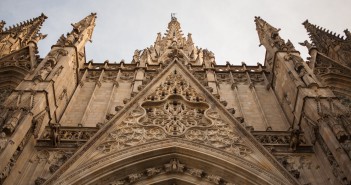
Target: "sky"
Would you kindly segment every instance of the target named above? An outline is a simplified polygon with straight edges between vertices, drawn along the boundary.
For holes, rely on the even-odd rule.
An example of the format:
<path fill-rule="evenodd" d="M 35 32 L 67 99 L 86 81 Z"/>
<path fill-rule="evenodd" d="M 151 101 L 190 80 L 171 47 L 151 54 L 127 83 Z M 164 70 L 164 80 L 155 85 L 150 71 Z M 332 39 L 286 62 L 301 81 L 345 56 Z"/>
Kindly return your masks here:
<path fill-rule="evenodd" d="M 0 0 L 0 20 L 6 21 L 6 27 L 37 16 L 43 13 L 49 18 L 44 22 L 41 32 L 49 35 L 38 44 L 40 57 L 45 57 L 60 36 L 72 30 L 71 23 L 77 22 L 92 12 L 97 12 L 96 26 L 92 38 L 93 42 L 86 45 L 87 61 L 93 59 L 94 62 L 103 62 L 107 59 L 111 62 L 118 62 L 123 59 L 127 62 L 131 62 L 134 50 L 147 48 L 154 43 L 158 32 L 165 33 L 168 23 L 171 19 L 171 13 L 176 13 L 177 18 L 181 25 L 184 35 L 191 32 L 194 43 L 201 48 L 208 49 L 215 54 L 217 64 L 223 64 L 227 61 L 238 66 L 243 62 L 249 65 L 255 65 L 259 62 L 264 63 L 265 50 L 263 46 L 259 47 L 259 41 L 254 22 L 254 17 L 259 16 L 276 28 L 281 28 L 280 35 L 286 42 L 289 38 L 305 59 L 308 55 L 306 49 L 297 43 L 309 39 L 302 23 L 307 19 L 312 23 L 333 31 L 344 36 L 343 30 L 347 28 L 351 29 L 351 0 L 283 0 L 279 1 L 267 0 L 247 0 L 243 1 L 231 0 L 147 0 L 110 0 L 62 0 L 58 1 L 38 0 Z"/>

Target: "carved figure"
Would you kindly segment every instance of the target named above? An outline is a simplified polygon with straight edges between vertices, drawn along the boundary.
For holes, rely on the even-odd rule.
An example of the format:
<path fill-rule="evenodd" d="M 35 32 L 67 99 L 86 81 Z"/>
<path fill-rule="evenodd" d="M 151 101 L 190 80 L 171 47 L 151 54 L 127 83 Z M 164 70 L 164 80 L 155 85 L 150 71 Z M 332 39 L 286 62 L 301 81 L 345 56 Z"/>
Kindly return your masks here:
<path fill-rule="evenodd" d="M 306 70 L 303 66 L 300 70 L 299 75 L 299 76 L 307 86 L 310 86 L 312 84 L 317 84 L 315 80 L 312 77 Z"/>
<path fill-rule="evenodd" d="M 58 124 L 53 124 L 51 128 L 52 133 L 51 136 L 53 143 L 54 146 L 58 146 L 60 143 L 60 138 L 61 140 L 59 132 L 60 130 L 60 125 Z"/>
<path fill-rule="evenodd" d="M 185 165 L 180 163 L 178 159 L 172 159 L 170 162 L 170 163 L 164 165 L 166 173 L 167 172 L 183 172 L 183 171 L 185 167 Z"/>
<path fill-rule="evenodd" d="M 49 62 L 49 61 L 45 63 L 44 67 L 40 69 L 38 76 L 39 76 L 41 80 L 45 80 L 48 75 L 52 70 L 53 69 L 51 65 L 52 65 L 51 62 Z"/>
<path fill-rule="evenodd" d="M 313 45 L 306 40 L 303 42 L 298 43 L 302 46 L 304 46 L 308 48 L 309 51 L 313 46 Z"/>
<path fill-rule="evenodd" d="M 6 135 L 3 131 L 0 135 L 0 152 L 6 147 L 8 139 L 7 140 Z"/>
<path fill-rule="evenodd" d="M 17 126 L 22 114 L 22 111 L 20 110 L 14 110 L 11 116 L 4 125 L 3 130 L 8 134 L 12 133 L 16 127 Z"/>
<path fill-rule="evenodd" d="M 296 151 L 296 150 L 300 143 L 300 129 L 295 129 L 293 130 L 292 130 L 290 138 L 290 149 L 294 151 Z"/>

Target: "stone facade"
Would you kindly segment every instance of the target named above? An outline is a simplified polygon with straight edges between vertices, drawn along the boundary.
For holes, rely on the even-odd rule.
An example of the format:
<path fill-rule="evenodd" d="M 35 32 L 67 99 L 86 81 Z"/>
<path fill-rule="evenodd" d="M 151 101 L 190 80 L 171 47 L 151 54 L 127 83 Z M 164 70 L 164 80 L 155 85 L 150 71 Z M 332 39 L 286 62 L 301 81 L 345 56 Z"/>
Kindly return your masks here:
<path fill-rule="evenodd" d="M 62 35 L 45 58 L 37 57 L 36 43 L 46 37 L 38 31 L 46 18 L 45 15 L 3 30 L 4 22 L 0 24 L 0 184 L 162 184 L 216 184 L 221 185 L 244 184 L 336 184 L 345 185 L 351 183 L 351 120 L 350 116 L 351 88 L 351 33 L 345 29 L 346 39 L 324 30 L 307 21 L 303 23 L 311 37 L 312 43 L 306 41 L 302 43 L 309 51 L 309 61 L 304 61 L 289 40 L 285 42 L 279 35 L 278 30 L 259 17 L 254 17 L 260 44 L 266 48 L 265 63 L 255 66 L 226 64 L 217 66 L 213 52 L 195 46 L 191 34 L 184 36 L 177 18 L 172 17 L 165 34 L 158 33 L 155 44 L 143 50 L 135 50 L 132 62 L 106 63 L 86 62 L 84 46 L 91 39 L 97 15 L 93 13 L 73 25 L 73 30 L 66 35 Z"/>

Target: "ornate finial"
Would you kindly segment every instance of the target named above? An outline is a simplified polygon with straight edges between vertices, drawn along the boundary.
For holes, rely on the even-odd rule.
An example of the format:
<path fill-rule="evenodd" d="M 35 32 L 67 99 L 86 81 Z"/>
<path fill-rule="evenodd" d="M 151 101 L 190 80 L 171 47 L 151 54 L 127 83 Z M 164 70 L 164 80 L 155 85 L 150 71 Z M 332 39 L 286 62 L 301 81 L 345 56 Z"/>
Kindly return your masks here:
<path fill-rule="evenodd" d="M 171 13 L 171 17 L 172 21 L 174 18 L 176 21 L 176 16 L 175 18 L 176 13 Z"/>
<path fill-rule="evenodd" d="M 38 17 L 42 19 L 47 19 L 48 18 L 44 13 L 40 13 L 42 14 Z"/>

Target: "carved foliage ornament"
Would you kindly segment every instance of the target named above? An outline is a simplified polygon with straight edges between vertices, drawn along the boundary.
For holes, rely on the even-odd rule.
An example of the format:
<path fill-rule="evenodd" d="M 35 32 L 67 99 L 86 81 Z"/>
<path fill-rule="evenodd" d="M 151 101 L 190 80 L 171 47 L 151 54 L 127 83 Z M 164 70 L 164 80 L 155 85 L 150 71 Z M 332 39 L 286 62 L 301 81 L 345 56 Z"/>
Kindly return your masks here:
<path fill-rule="evenodd" d="M 180 76 L 173 72 L 166 80 L 167 87 L 161 87 L 173 94 L 162 95 L 163 90 L 157 89 L 153 99 L 148 98 L 139 106 L 132 111 L 122 122 L 118 124 L 114 130 L 109 133 L 107 138 L 99 145 L 97 149 L 105 153 L 113 151 L 117 151 L 128 147 L 142 144 L 147 142 L 177 137 L 217 148 L 222 149 L 238 156 L 245 156 L 253 152 L 252 150 L 244 144 L 240 135 L 227 123 L 219 115 L 214 108 L 210 108 L 209 104 L 205 103 L 203 98 L 193 98 L 200 97 L 188 83 Z M 191 97 L 187 97 L 187 92 L 192 91 Z M 182 89 L 180 84 L 186 84 L 186 88 Z M 170 78 L 174 79 L 171 81 L 167 80 Z M 172 78 L 176 76 L 178 78 Z"/>
<path fill-rule="evenodd" d="M 234 185 L 234 183 L 229 182 L 222 177 L 215 175 L 206 173 L 205 170 L 194 168 L 189 167 L 185 164 L 182 163 L 176 158 L 169 160 L 171 161 L 167 163 L 162 166 L 148 168 L 142 172 L 130 174 L 126 177 L 122 179 L 114 179 L 110 180 L 109 184 L 114 185 L 123 185 L 138 182 L 154 177 L 158 175 L 170 174 L 174 174 L 175 173 L 190 176 L 192 176 L 202 180 L 202 181 L 209 182 L 212 184 L 230 185 Z"/>

